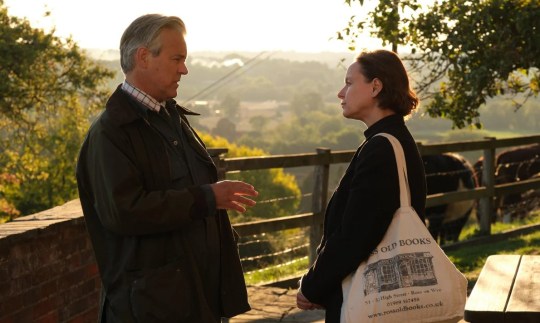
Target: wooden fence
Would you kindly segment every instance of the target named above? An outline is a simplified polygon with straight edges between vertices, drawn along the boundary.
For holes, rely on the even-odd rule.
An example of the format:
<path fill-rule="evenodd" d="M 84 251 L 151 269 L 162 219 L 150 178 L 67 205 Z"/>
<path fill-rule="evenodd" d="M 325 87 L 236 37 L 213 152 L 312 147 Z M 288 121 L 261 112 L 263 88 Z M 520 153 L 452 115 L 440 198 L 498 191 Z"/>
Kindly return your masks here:
<path fill-rule="evenodd" d="M 227 149 L 208 149 L 213 157 L 218 169 L 220 179 L 226 178 L 226 173 L 233 172 L 277 168 L 285 168 L 313 166 L 315 180 L 312 196 L 312 211 L 308 213 L 298 214 L 266 220 L 234 224 L 234 228 L 241 236 L 245 236 L 296 228 L 310 227 L 309 254 L 310 263 L 314 260 L 316 247 L 321 240 L 324 211 L 328 200 L 330 165 L 342 163 L 349 163 L 355 152 L 354 150 L 333 152 L 329 149 L 323 148 L 318 148 L 315 153 L 233 158 L 223 158 L 223 154 L 227 152 Z M 480 224 L 480 234 L 485 236 L 491 234 L 490 225 L 490 216 L 493 212 L 493 199 L 498 196 L 522 192 L 532 189 L 540 189 L 540 179 L 531 179 L 507 184 L 495 185 L 495 165 L 496 149 L 501 148 L 531 144 L 540 143 L 540 135 L 503 139 L 487 138 L 475 141 L 454 142 L 439 144 L 417 144 L 421 155 L 438 154 L 448 152 L 457 152 L 483 150 L 483 159 L 482 182 L 484 186 L 469 190 L 436 194 L 427 196 L 426 207 L 473 199 L 479 200 Z"/>

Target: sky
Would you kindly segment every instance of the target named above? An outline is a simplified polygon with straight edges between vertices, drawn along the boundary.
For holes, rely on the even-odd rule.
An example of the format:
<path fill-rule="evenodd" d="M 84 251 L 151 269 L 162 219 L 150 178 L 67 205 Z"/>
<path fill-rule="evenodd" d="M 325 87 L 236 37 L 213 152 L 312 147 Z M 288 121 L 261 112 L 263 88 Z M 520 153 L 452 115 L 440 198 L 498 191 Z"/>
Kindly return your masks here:
<path fill-rule="evenodd" d="M 356 3 L 351 7 L 341 0 L 130 0 L 3 0 L 9 15 L 28 18 L 33 27 L 49 30 L 54 26 L 56 35 L 64 38 L 70 36 L 83 48 L 94 49 L 117 49 L 120 38 L 126 27 L 138 16 L 149 13 L 158 13 L 178 16 L 184 20 L 187 28 L 188 51 L 252 51 L 347 52 L 347 43 L 331 38 L 346 26 L 350 16 L 367 16 L 370 1 L 363 7 Z M 366 36 L 358 47 L 371 49 L 380 47 L 380 42 Z M 50 12 L 49 17 L 43 17 L 46 11 Z"/>

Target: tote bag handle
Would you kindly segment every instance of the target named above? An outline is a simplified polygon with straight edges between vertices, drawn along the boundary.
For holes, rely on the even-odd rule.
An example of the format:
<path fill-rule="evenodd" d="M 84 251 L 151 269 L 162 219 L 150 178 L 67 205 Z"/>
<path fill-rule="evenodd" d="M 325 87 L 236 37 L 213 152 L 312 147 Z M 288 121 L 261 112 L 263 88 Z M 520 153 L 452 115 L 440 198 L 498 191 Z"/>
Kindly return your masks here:
<path fill-rule="evenodd" d="M 391 144 L 393 148 L 396 160 L 398 175 L 399 179 L 400 199 L 400 207 L 411 207 L 410 189 L 408 183 L 407 171 L 406 162 L 403 149 L 400 143 L 393 135 L 386 133 L 379 133 L 374 136 L 382 136 L 388 139 Z"/>

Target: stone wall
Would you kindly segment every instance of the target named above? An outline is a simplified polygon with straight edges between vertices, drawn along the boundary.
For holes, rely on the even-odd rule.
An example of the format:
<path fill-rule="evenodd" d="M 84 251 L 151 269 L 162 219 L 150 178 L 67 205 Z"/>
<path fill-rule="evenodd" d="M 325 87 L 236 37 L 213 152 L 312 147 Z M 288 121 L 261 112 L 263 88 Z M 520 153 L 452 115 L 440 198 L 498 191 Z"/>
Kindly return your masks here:
<path fill-rule="evenodd" d="M 74 200 L 61 206 L 32 215 L 21 217 L 9 223 L 0 224 L 0 323 L 17 322 L 97 322 L 100 282 L 93 252 L 86 230 L 79 201 Z"/>

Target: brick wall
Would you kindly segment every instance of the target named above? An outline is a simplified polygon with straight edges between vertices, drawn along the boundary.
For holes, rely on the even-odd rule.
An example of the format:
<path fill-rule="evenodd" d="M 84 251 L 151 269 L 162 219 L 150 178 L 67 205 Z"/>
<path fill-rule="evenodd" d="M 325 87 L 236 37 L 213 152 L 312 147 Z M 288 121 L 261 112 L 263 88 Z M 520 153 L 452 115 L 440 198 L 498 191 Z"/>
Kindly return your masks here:
<path fill-rule="evenodd" d="M 0 323 L 31 322 L 97 322 L 100 282 L 92 249 L 83 220 L 79 200 L 74 200 L 61 206 L 32 215 L 19 218 L 12 222 L 0 225 Z"/>

